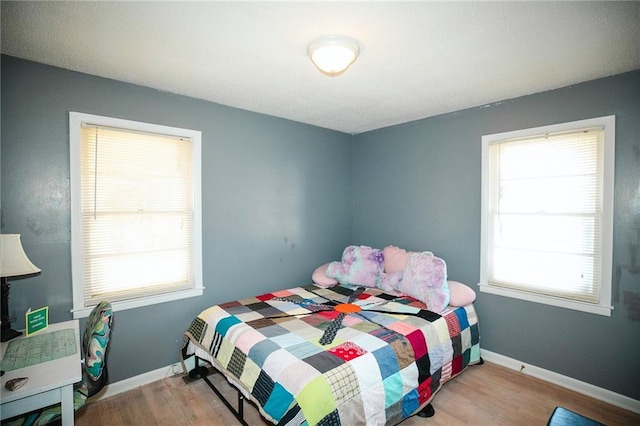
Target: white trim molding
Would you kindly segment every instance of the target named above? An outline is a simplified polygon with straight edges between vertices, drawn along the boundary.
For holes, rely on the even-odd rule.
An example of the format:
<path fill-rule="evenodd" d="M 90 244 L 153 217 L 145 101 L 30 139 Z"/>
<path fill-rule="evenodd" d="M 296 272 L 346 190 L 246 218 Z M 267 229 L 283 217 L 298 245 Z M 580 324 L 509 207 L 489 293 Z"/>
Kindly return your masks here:
<path fill-rule="evenodd" d="M 502 366 L 560 386 L 633 412 L 640 414 L 640 401 L 631 398 L 585 382 L 529 364 L 520 361 L 500 354 L 483 349 L 481 349 L 481 356 L 485 360 Z"/>

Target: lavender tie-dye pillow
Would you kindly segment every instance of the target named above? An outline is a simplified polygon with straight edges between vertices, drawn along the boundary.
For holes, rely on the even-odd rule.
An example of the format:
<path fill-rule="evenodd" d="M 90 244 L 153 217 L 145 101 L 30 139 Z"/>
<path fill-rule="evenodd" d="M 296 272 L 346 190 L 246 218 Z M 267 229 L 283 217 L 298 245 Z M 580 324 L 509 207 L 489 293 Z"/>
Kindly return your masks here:
<path fill-rule="evenodd" d="M 429 310 L 437 313 L 441 312 L 447 307 L 450 297 L 447 280 L 447 273 L 446 264 L 443 259 L 438 258 L 430 252 L 410 252 L 407 264 L 401 280 L 397 286 L 397 290 L 426 304 Z"/>
<path fill-rule="evenodd" d="M 341 262 L 331 262 L 328 267 L 325 273 L 327 277 L 333 278 L 343 284 L 348 284 L 359 285 L 369 287 L 377 287 L 380 283 L 384 265 L 384 258 L 381 250 L 365 246 L 347 246 L 343 252 L 342 258 Z"/>

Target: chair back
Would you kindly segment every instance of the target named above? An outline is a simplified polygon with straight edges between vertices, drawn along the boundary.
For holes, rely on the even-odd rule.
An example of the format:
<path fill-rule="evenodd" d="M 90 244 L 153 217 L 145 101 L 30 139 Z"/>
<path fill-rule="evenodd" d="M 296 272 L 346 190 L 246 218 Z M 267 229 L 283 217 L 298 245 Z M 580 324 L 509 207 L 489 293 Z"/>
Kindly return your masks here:
<path fill-rule="evenodd" d="M 83 381 L 87 391 L 87 397 L 90 397 L 101 390 L 107 382 L 108 378 L 107 367 L 107 351 L 113 318 L 113 313 L 111 303 L 107 301 L 102 301 L 94 308 L 88 317 L 84 332 L 83 341 L 83 346 L 85 359 L 84 368 Z"/>

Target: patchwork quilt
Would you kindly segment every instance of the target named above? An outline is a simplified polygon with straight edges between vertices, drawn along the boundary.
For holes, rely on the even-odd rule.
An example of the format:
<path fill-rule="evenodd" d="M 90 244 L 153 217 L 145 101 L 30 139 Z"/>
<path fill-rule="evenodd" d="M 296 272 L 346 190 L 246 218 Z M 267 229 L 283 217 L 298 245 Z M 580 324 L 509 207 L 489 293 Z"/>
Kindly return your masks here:
<path fill-rule="evenodd" d="M 462 372 L 467 366 L 480 361 L 478 320 L 473 305 L 455 308 L 451 307 L 438 314 L 427 310 L 424 304 L 408 296 L 386 293 L 379 289 L 342 285 L 326 288 L 310 285 L 265 294 L 251 298 L 217 305 L 203 311 L 194 319 L 185 334 L 184 357 L 193 354 L 209 361 L 256 404 L 264 417 L 276 424 L 289 425 L 323 425 L 396 424 L 416 413 L 428 403 L 443 384 Z"/>

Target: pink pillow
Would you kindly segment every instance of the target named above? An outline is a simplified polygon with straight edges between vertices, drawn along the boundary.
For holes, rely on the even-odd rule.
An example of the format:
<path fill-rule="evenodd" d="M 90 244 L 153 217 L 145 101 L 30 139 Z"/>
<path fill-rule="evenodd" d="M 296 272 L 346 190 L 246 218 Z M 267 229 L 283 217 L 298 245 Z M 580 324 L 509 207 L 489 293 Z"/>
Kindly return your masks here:
<path fill-rule="evenodd" d="M 470 304 L 474 302 L 476 298 L 476 294 L 474 290 L 468 286 L 462 283 L 455 281 L 448 281 L 448 285 L 450 294 L 450 298 L 449 305 L 454 307 L 465 306 Z"/>
<path fill-rule="evenodd" d="M 332 278 L 327 277 L 325 273 L 330 263 L 325 263 L 327 264 L 322 265 L 315 269 L 312 275 L 312 279 L 314 283 L 320 286 L 325 288 L 333 286 L 338 284 L 338 281 Z"/>
<path fill-rule="evenodd" d="M 387 274 L 391 274 L 397 272 L 402 272 L 405 270 L 408 260 L 409 255 L 406 250 L 391 245 L 383 248 L 384 264 L 384 272 Z"/>

